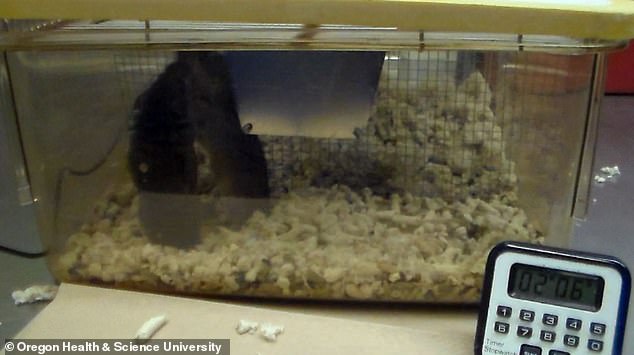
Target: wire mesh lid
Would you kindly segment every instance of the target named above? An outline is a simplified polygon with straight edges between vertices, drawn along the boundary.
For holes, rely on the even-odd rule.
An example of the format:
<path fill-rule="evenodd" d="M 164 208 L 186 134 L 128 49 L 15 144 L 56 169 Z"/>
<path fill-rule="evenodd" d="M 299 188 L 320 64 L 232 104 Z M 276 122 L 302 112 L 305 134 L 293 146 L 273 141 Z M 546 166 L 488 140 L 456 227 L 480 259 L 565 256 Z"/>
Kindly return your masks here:
<path fill-rule="evenodd" d="M 634 0 L 540 0 L 536 1 L 520 0 L 450 0 L 440 1 L 418 0 L 237 0 L 230 1 L 218 0 L 88 0 L 4 0 L 0 9 L 0 17 L 14 19 L 36 18 L 47 19 L 128 19 L 197 20 L 231 22 L 311 24 L 339 24 L 384 27 L 394 27 L 409 30 L 472 32 L 554 35 L 593 39 L 625 39 L 634 38 Z"/>

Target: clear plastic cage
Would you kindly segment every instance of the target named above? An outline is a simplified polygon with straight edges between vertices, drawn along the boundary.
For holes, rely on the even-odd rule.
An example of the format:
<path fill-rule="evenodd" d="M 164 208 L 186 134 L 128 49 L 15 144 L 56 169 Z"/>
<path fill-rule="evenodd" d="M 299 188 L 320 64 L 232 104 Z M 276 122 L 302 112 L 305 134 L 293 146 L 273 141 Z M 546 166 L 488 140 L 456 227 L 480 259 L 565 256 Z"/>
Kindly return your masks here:
<path fill-rule="evenodd" d="M 505 239 L 565 246 L 574 214 L 583 210 L 601 79 L 604 50 L 621 44 L 578 41 L 555 37 L 411 32 L 373 28 L 249 25 L 141 21 L 41 22 L 5 22 L 2 95 L 13 108 L 3 115 L 18 122 L 21 142 L 38 213 L 40 231 L 49 248 L 51 270 L 59 280 L 165 292 L 326 299 L 472 303 L 479 300 L 485 260 L 491 247 Z"/>

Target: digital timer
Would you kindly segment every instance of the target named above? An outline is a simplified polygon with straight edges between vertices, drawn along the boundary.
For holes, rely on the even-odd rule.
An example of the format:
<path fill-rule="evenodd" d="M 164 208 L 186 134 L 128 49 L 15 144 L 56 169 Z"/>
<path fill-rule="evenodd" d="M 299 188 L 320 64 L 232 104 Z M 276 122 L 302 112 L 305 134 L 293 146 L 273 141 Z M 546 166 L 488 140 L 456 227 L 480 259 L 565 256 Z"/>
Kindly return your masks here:
<path fill-rule="evenodd" d="M 489 255 L 486 268 L 475 346 L 475 355 L 621 355 L 631 285 L 630 274 L 625 265 L 613 257 L 515 242 L 504 242 L 495 247 Z"/>
<path fill-rule="evenodd" d="M 604 282 L 603 278 L 572 272 L 568 272 L 549 268 L 520 264 L 514 264 L 511 268 L 509 277 L 508 292 L 510 296 L 523 299 L 594 311 L 600 308 L 603 294 Z"/>

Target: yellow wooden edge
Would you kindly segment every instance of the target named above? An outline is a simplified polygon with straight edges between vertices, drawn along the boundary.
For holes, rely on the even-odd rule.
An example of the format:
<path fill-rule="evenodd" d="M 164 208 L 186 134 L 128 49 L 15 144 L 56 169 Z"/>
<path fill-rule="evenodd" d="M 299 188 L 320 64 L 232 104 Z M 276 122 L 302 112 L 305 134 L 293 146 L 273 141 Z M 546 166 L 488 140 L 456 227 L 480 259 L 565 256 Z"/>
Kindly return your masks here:
<path fill-rule="evenodd" d="M 571 5 L 562 0 L 559 4 L 542 1 L 537 4 L 528 2 L 495 0 L 481 1 L 455 0 L 438 1 L 417 0 L 0 0 L 0 18 L 21 19 L 110 19 L 203 20 L 227 22 L 286 23 L 305 24 L 342 24 L 401 28 L 410 30 L 473 32 L 561 35 L 578 38 L 603 39 L 634 39 L 634 0 L 604 0 L 608 5 L 591 5 L 602 0 L 578 1 L 583 4 Z"/>

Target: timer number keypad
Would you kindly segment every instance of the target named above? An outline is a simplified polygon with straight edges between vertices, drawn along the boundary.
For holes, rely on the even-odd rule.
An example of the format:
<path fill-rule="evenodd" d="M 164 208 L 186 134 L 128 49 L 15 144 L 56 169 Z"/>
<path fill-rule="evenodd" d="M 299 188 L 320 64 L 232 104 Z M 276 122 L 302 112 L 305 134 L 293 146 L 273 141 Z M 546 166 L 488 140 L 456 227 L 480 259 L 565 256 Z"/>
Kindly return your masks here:
<path fill-rule="evenodd" d="M 591 339 L 589 340 L 588 341 L 588 349 L 590 349 L 592 351 L 599 352 L 603 350 L 603 343 L 604 342 L 592 339 Z"/>
<path fill-rule="evenodd" d="M 520 351 L 520 355 L 542 355 L 542 349 L 536 346 L 526 345 L 522 345 Z"/>
<path fill-rule="evenodd" d="M 495 325 L 495 332 L 503 334 L 507 334 L 509 331 L 510 326 L 508 323 L 500 322 L 496 322 Z"/>
<path fill-rule="evenodd" d="M 595 335 L 599 335 L 601 336 L 605 334 L 606 326 L 605 324 L 597 323 L 591 323 L 590 328 L 591 333 Z"/>
<path fill-rule="evenodd" d="M 518 326 L 517 331 L 517 335 L 520 337 L 526 338 L 530 338 L 532 335 L 532 328 L 523 326 Z"/>
<path fill-rule="evenodd" d="M 558 316 L 550 314 L 544 314 L 542 320 L 543 324 L 550 326 L 556 326 L 558 323 Z"/>
<path fill-rule="evenodd" d="M 578 338 L 580 337 L 569 335 L 565 335 L 564 338 L 564 345 L 568 346 L 569 347 L 578 347 L 580 339 Z"/>
<path fill-rule="evenodd" d="M 566 323 L 566 328 L 569 329 L 573 330 L 577 330 L 577 331 L 581 329 L 582 325 L 583 324 L 581 320 L 573 318 L 567 318 Z"/>
<path fill-rule="evenodd" d="M 512 313 L 512 311 L 511 307 L 503 306 L 501 306 L 501 305 L 497 307 L 497 315 L 504 318 L 508 318 L 511 317 Z"/>
<path fill-rule="evenodd" d="M 594 338 L 605 335 L 606 331 L 606 324 L 591 321 L 589 326 L 583 327 L 584 322 L 580 319 L 569 317 L 564 317 L 565 321 L 565 333 L 562 337 L 558 337 L 557 331 L 553 328 L 559 324 L 559 316 L 555 314 L 545 313 L 540 315 L 543 329 L 535 329 L 536 337 L 533 338 L 534 329 L 526 323 L 530 323 L 535 322 L 536 312 L 529 309 L 520 309 L 518 315 L 512 318 L 513 311 L 512 307 L 502 305 L 498 305 L 496 311 L 499 319 L 505 321 L 496 321 L 494 327 L 495 332 L 501 334 L 507 334 L 511 333 L 511 328 L 515 327 L 515 335 L 519 338 L 530 339 L 532 338 L 536 341 L 541 341 L 544 348 L 557 347 L 563 350 L 557 350 L 553 349 L 548 351 L 548 355 L 570 355 L 562 348 L 572 349 L 579 348 L 580 344 L 586 341 L 584 338 L 583 328 L 587 334 L 587 349 L 593 352 L 599 353 L 603 351 L 604 346 L 604 342 Z M 542 347 L 527 344 L 523 344 L 520 349 L 520 355 L 542 354 Z M 512 319 L 517 319 L 519 324 L 514 326 Z"/>
<path fill-rule="evenodd" d="M 540 335 L 540 339 L 543 341 L 552 343 L 554 342 L 556 338 L 556 334 L 554 332 L 548 331 L 544 331 L 542 330 Z"/>
<path fill-rule="evenodd" d="M 534 320 L 535 314 L 533 311 L 526 310 L 522 309 L 520 312 L 519 318 L 524 321 L 531 322 Z"/>

